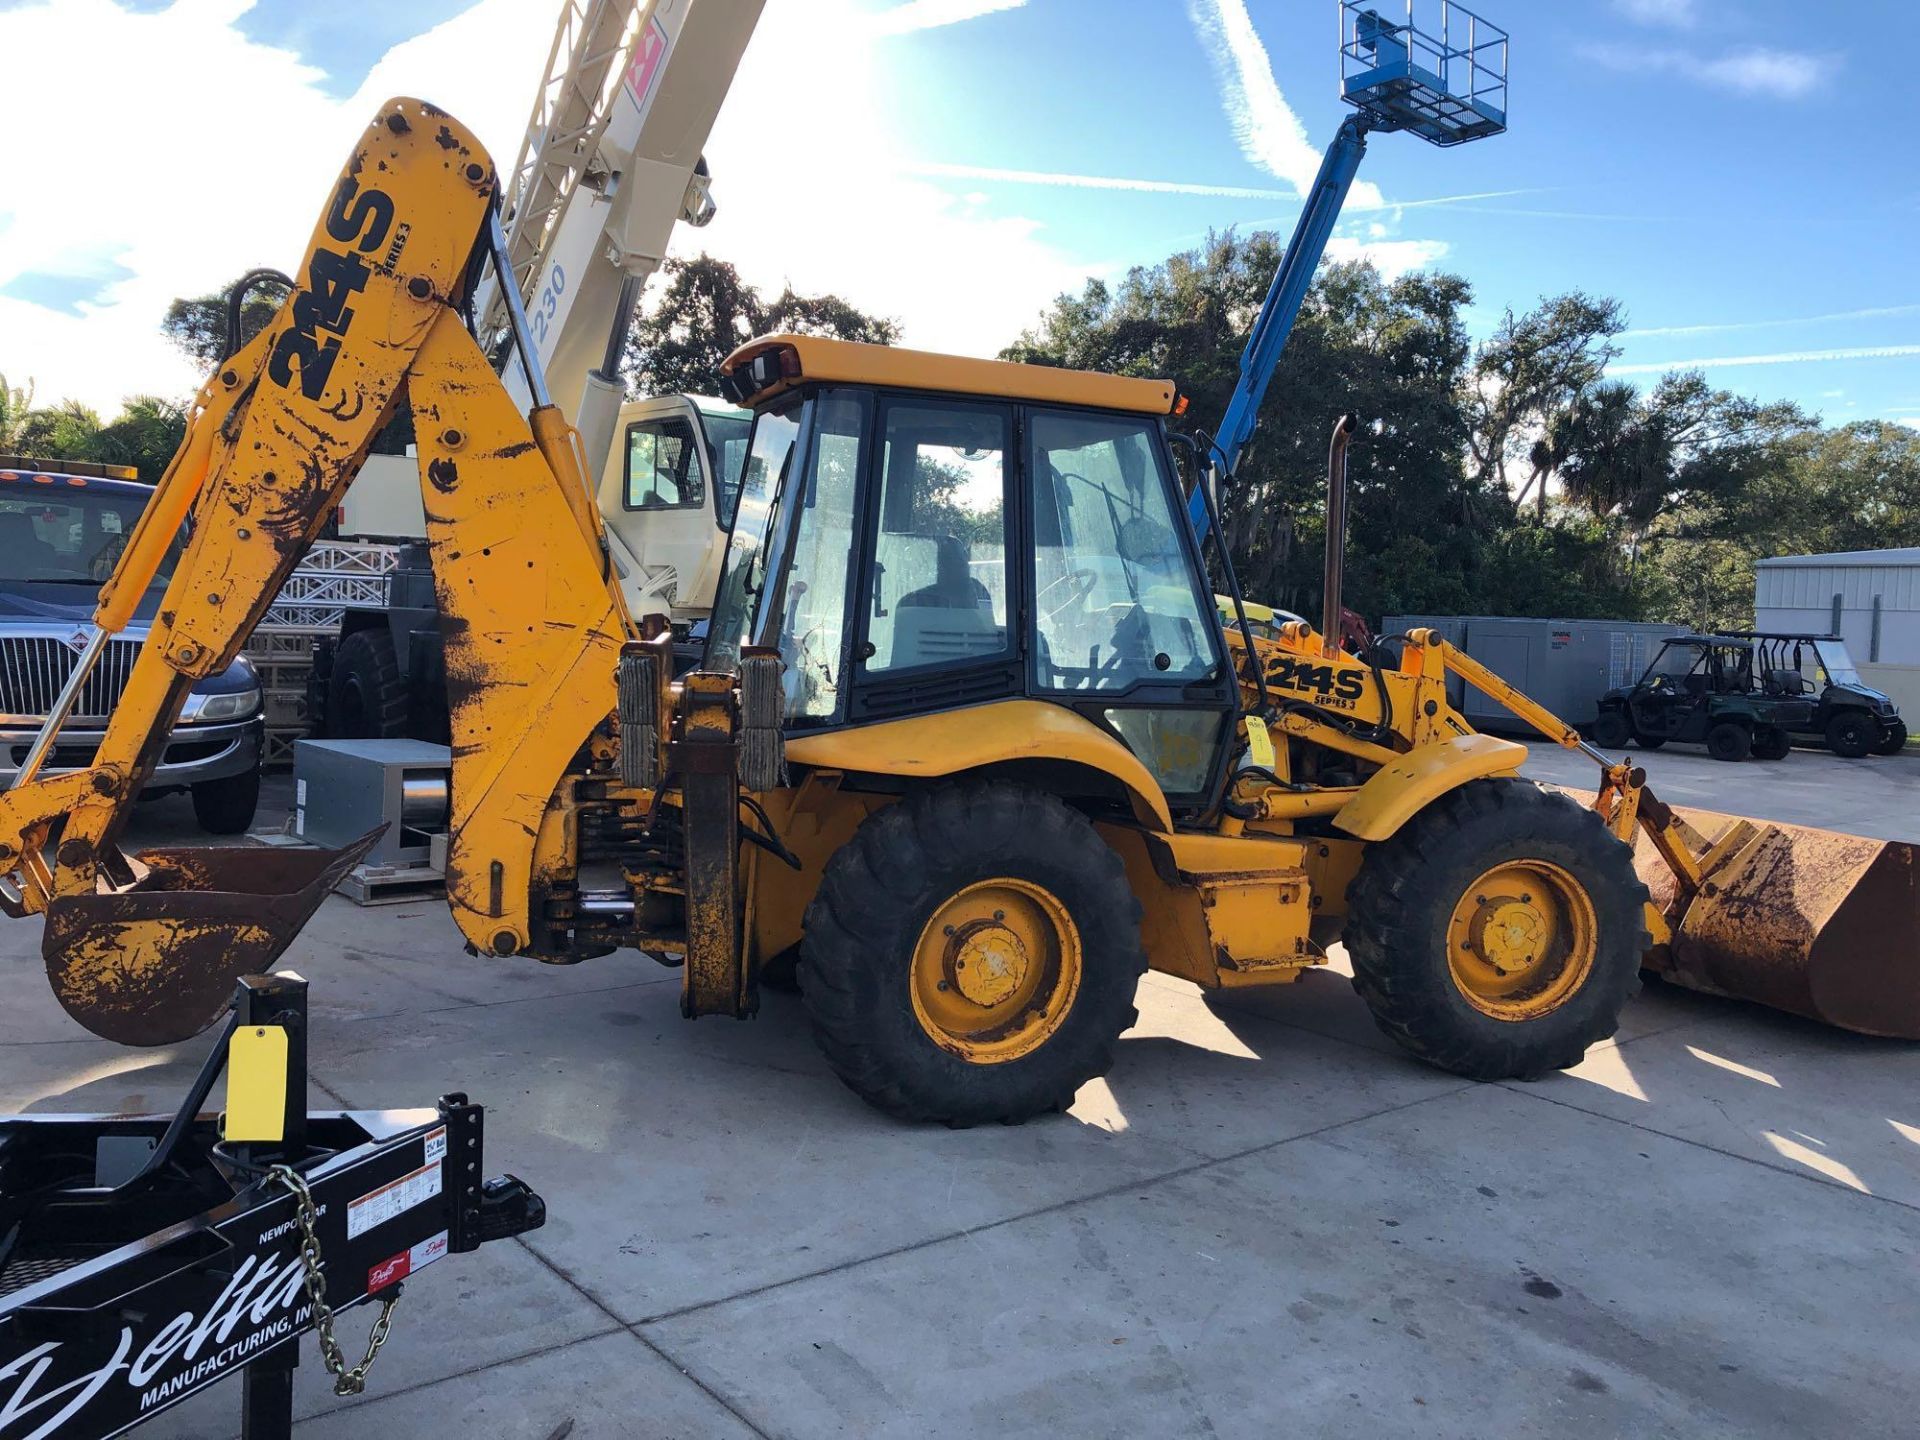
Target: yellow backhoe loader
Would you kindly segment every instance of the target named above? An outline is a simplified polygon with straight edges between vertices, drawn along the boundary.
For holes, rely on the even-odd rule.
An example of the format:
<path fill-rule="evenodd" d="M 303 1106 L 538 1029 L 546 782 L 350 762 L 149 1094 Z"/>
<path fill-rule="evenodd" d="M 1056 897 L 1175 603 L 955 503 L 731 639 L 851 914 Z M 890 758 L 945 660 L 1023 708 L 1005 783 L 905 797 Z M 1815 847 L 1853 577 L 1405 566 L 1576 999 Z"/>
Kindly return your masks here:
<path fill-rule="evenodd" d="M 1174 385 L 778 335 L 749 344 L 727 363 L 733 397 L 755 413 L 738 514 L 703 667 L 676 681 L 664 618 L 627 615 L 571 428 L 547 399 L 518 309 L 511 316 L 536 405 L 514 406 L 461 315 L 483 264 L 502 265 L 494 164 L 464 127 L 429 104 L 402 98 L 386 104 L 353 153 L 315 230 L 295 291 L 262 335 L 213 374 L 195 402 L 188 434 L 100 599 L 99 637 L 122 625 L 184 519 L 193 529 L 102 746 L 87 769 L 41 774 L 53 738 L 103 639 L 89 649 L 0 811 L 6 908 L 47 914 L 44 957 L 60 1002 L 88 1028 L 129 1044 L 177 1042 L 218 1017 L 238 975 L 266 971 L 354 855 L 267 850 L 122 852 L 116 837 L 190 684 L 229 661 L 339 497 L 373 435 L 403 395 L 411 403 L 446 651 L 453 740 L 447 899 L 473 952 L 563 963 L 627 948 L 683 963 L 686 1015 L 753 1014 L 761 973 L 792 963 L 825 1054 L 852 1089 L 890 1113 L 962 1123 L 1017 1119 L 1064 1104 L 1108 1064 L 1147 966 L 1216 988 L 1288 983 L 1345 937 L 1360 991 L 1384 1027 L 1419 1057 L 1471 1077 L 1526 1076 L 1569 1064 L 1613 1029 L 1644 965 L 1865 1030 L 1920 1035 L 1911 852 L 1823 837 L 1816 867 L 1799 833 L 1745 822 L 1688 824 L 1607 757 L 1591 807 L 1522 780 L 1523 747 L 1473 732 L 1446 700 L 1449 670 L 1494 693 L 1567 745 L 1579 737 L 1429 633 L 1413 636 L 1396 671 L 1362 662 L 1298 623 L 1267 639 L 1221 625 L 1175 475 Z M 1634 871 L 1636 834 L 1655 893 Z"/>

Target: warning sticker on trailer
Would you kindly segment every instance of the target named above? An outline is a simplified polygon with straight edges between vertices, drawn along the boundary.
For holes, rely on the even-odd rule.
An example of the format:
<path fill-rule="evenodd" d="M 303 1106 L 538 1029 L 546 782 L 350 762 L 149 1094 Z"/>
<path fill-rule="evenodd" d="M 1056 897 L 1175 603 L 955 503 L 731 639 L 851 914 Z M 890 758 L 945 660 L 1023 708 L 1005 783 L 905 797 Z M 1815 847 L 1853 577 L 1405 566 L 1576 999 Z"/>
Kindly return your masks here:
<path fill-rule="evenodd" d="M 435 1160 L 351 1202 L 347 1208 L 347 1234 L 349 1239 L 356 1238 L 377 1226 L 441 1194 L 441 1165 Z"/>
<path fill-rule="evenodd" d="M 424 1138 L 424 1161 L 429 1164 L 437 1163 L 445 1157 L 447 1146 L 446 1131 L 444 1126 L 431 1130 Z"/>

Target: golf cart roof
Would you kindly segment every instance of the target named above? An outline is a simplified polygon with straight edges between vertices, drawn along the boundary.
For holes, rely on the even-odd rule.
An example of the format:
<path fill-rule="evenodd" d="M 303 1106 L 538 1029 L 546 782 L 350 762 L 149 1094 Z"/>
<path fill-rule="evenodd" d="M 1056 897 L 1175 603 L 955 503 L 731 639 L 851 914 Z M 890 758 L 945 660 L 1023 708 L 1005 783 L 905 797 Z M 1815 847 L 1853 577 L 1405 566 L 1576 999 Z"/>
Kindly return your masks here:
<path fill-rule="evenodd" d="M 1765 632 L 1727 632 L 1731 638 L 1743 640 L 1768 641 L 1827 642 L 1839 643 L 1844 639 L 1841 635 L 1829 633 L 1786 631 L 1767 631 Z"/>

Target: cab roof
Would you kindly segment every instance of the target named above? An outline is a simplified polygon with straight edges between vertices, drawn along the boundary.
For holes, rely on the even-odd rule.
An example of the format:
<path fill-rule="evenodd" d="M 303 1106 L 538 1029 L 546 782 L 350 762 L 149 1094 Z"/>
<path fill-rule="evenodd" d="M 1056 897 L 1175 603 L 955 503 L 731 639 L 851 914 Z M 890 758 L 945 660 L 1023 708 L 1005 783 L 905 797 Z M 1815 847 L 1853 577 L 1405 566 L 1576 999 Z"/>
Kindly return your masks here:
<path fill-rule="evenodd" d="M 778 334 L 758 338 L 740 347 L 723 362 L 722 370 L 741 405 L 757 406 L 799 385 L 822 382 L 930 391 L 1165 416 L 1175 413 L 1178 396 L 1173 382 L 982 359 L 800 335 Z M 753 364 L 765 355 L 770 364 Z"/>
<path fill-rule="evenodd" d="M 139 480 L 135 467 L 0 455 L 0 486 L 56 486 L 142 496 L 150 495 L 154 487 Z"/>

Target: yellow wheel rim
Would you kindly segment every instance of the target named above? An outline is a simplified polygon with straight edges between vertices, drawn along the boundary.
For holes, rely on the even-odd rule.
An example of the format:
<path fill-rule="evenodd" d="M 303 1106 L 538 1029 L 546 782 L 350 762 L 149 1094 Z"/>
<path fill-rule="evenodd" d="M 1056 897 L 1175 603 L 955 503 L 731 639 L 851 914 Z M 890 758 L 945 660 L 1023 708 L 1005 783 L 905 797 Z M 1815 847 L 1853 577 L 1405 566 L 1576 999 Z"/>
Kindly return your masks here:
<path fill-rule="evenodd" d="M 1019 879 L 997 877 L 960 890 L 936 910 L 919 937 L 912 959 L 911 992 L 916 1019 L 937 1045 L 972 1064 L 991 1065 L 1016 1060 L 1046 1043 L 1059 1029 L 1072 1008 L 1082 980 L 1083 952 L 1078 929 L 1062 902 L 1044 887 Z"/>
<path fill-rule="evenodd" d="M 1488 870 L 1469 887 L 1454 908 L 1446 933 L 1450 971 L 1457 989 L 1478 1010 L 1498 1020 L 1520 1022 L 1551 1013 L 1577 993 L 1591 972 L 1596 958 L 1598 929 L 1594 905 L 1584 886 L 1567 870 L 1542 860 L 1514 860 Z"/>

